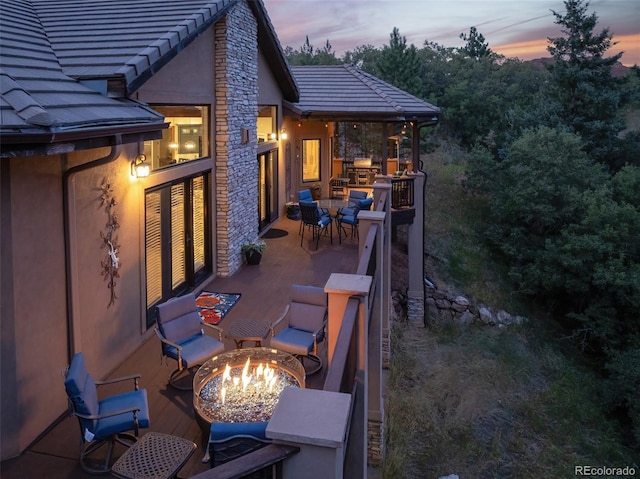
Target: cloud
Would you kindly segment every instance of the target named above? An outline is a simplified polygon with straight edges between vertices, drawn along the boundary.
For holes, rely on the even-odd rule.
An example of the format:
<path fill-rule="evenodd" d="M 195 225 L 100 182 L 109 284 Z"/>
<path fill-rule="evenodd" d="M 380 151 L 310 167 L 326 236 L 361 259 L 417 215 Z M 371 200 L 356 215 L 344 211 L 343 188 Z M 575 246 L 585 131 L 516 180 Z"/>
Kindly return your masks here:
<path fill-rule="evenodd" d="M 545 39 L 561 34 L 551 10 L 565 13 L 562 0 L 525 0 L 517 2 L 509 0 L 402 0 L 324 0 L 264 0 L 265 4 L 282 44 L 297 49 L 304 44 L 306 35 L 314 47 L 321 48 L 328 39 L 338 56 L 361 45 L 372 45 L 377 48 L 387 45 L 392 29 L 396 26 L 409 43 L 421 48 L 426 40 L 448 47 L 459 47 L 464 43 L 458 36 L 467 32 L 475 25 L 493 50 L 499 51 L 507 46 L 511 47 L 510 52 L 530 52 L 535 50 L 534 45 L 538 45 L 539 56 L 547 56 Z M 629 64 L 640 63 L 638 39 L 640 20 L 640 2 L 636 0 L 592 0 L 588 12 L 598 15 L 597 32 L 608 27 L 619 45 L 612 49 L 612 53 L 625 49 L 624 61 Z"/>

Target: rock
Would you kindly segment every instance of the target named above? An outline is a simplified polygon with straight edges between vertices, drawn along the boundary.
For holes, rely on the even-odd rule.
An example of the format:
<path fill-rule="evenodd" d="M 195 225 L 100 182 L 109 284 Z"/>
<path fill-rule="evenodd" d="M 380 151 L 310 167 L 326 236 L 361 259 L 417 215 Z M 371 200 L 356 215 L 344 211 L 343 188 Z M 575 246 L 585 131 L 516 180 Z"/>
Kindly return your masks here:
<path fill-rule="evenodd" d="M 472 324 L 474 322 L 475 318 L 475 317 L 472 313 L 467 310 L 463 312 L 460 316 L 458 320 L 459 324 L 464 325 Z"/>
<path fill-rule="evenodd" d="M 444 299 L 436 299 L 436 306 L 440 309 L 450 309 L 451 307 L 451 305 L 448 300 Z"/>
<path fill-rule="evenodd" d="M 480 319 L 483 323 L 490 324 L 495 324 L 495 319 L 493 314 L 489 309 L 485 307 L 480 307 L 479 312 Z"/>
<path fill-rule="evenodd" d="M 520 325 L 526 322 L 527 322 L 527 318 L 524 317 L 519 315 L 516 315 L 514 318 L 514 322 L 516 325 Z"/>
<path fill-rule="evenodd" d="M 503 310 L 500 310 L 497 314 L 497 320 L 499 324 L 503 324 L 507 325 L 512 324 L 513 320 L 512 315 L 507 312 Z"/>
<path fill-rule="evenodd" d="M 458 296 L 454 299 L 454 303 L 455 303 L 462 306 L 468 307 L 469 305 L 469 300 L 462 296 Z"/>
<path fill-rule="evenodd" d="M 451 308 L 456 311 L 460 313 L 467 311 L 468 307 L 468 306 L 460 304 L 458 302 L 455 302 L 451 303 Z"/>

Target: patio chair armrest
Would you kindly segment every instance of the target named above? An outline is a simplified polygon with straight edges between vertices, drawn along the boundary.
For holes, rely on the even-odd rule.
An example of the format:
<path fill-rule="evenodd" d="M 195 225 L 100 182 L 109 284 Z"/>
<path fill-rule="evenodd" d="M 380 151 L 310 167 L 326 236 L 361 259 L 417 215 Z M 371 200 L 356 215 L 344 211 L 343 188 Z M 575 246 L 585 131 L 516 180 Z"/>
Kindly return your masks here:
<path fill-rule="evenodd" d="M 316 330 L 312 332 L 313 339 L 314 341 L 314 346 L 317 342 L 317 336 L 322 332 L 325 330 L 327 323 L 327 315 L 325 315 L 322 325 Z"/>
<path fill-rule="evenodd" d="M 134 389 L 137 390 L 139 389 L 139 380 L 141 377 L 141 375 L 138 373 L 126 376 L 112 379 L 108 379 L 100 381 L 95 381 L 96 386 L 100 386 L 105 385 L 132 380 L 133 380 L 134 384 Z"/>
<path fill-rule="evenodd" d="M 201 324 L 217 332 L 219 341 L 222 341 L 223 336 L 223 329 L 218 326 L 208 323 L 201 321 Z"/>
<path fill-rule="evenodd" d="M 290 305 L 286 305 L 285 309 L 279 318 L 273 323 L 272 323 L 270 327 L 271 331 L 271 337 L 275 336 L 275 329 L 287 316 L 288 312 L 290 308 Z"/>
<path fill-rule="evenodd" d="M 178 352 L 179 354 L 182 349 L 182 347 L 176 343 L 173 342 L 167 339 L 162 335 L 158 329 L 159 328 L 155 328 L 155 331 L 157 335 L 161 342 L 175 348 Z"/>
<path fill-rule="evenodd" d="M 92 420 L 97 420 L 118 415 L 125 414 L 131 412 L 137 420 L 137 415 L 136 413 L 140 411 L 140 407 L 133 406 L 131 407 L 123 408 L 116 411 L 113 411 L 109 413 L 103 414 L 94 414 L 92 415 L 82 414 L 74 411 L 73 414 L 78 417 L 83 419 Z"/>

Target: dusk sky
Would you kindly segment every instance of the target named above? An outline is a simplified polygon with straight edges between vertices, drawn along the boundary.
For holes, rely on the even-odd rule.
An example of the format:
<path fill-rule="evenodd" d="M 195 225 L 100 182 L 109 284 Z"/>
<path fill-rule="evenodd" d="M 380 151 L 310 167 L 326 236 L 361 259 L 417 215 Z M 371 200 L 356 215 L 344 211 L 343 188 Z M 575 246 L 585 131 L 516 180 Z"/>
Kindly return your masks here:
<path fill-rule="evenodd" d="M 425 39 L 447 47 L 458 47 L 465 43 L 459 39 L 460 33 L 468 33 L 471 26 L 475 26 L 488 42 L 491 49 L 508 57 L 517 57 L 523 60 L 550 56 L 547 51 L 547 37 L 560 36 L 560 31 L 551 10 L 564 14 L 565 8 L 562 0 L 377 0 L 263 0 L 283 47 L 289 46 L 299 50 L 307 35 L 314 48 L 323 47 L 328 39 L 339 58 L 346 51 L 362 45 L 372 45 L 377 48 L 387 45 L 393 28 L 397 27 L 408 43 L 422 49 Z M 590 3 L 588 12 L 597 14 L 599 20 L 596 33 L 608 26 L 618 44 L 610 49 L 609 54 L 625 51 L 621 61 L 628 66 L 640 63 L 640 0 L 595 0 Z"/>

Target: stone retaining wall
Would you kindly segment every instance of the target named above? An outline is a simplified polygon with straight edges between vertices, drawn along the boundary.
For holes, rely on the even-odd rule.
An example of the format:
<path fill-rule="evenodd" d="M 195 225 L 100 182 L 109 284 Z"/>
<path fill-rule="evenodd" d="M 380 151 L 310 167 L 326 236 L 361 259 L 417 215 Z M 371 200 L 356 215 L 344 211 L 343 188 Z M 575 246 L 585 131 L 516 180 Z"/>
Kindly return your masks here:
<path fill-rule="evenodd" d="M 467 324 L 478 323 L 503 327 L 510 325 L 519 325 L 526 321 L 526 318 L 516 315 L 515 316 L 503 310 L 494 311 L 487 306 L 474 304 L 464 296 L 454 294 L 447 291 L 438 289 L 433 285 L 426 281 L 425 294 L 425 302 L 427 310 L 427 320 L 438 323 L 453 322 L 460 324 Z"/>

